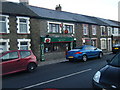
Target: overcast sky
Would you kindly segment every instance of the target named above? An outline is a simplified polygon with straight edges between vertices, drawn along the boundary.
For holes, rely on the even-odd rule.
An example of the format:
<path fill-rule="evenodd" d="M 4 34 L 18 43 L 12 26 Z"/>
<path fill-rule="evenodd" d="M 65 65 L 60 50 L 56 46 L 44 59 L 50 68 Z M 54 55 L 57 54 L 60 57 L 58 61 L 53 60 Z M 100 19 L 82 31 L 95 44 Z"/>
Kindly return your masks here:
<path fill-rule="evenodd" d="M 118 3 L 120 0 L 29 0 L 29 4 L 35 6 L 46 8 L 51 9 L 55 9 L 56 5 L 61 4 L 62 8 L 62 11 L 64 11 L 76 13 L 85 15 L 99 17 L 107 19 L 116 20 L 118 20 Z M 19 2 L 19 0 L 18 0 L 8 0 L 6 1 Z"/>

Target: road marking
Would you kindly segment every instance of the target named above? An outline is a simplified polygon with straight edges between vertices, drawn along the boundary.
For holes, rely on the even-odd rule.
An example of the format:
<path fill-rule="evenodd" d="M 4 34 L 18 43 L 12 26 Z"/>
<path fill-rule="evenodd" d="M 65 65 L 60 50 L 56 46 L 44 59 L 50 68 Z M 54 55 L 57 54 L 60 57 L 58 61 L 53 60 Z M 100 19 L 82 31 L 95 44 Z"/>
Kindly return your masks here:
<path fill-rule="evenodd" d="M 46 81 L 36 84 L 22 88 L 23 89 L 18 89 L 21 90 L 27 89 L 38 86 L 49 83 L 55 81 L 69 77 L 79 74 L 92 70 L 93 69 L 85 69 L 87 70 L 83 70 L 79 72 L 74 73 L 67 75 L 57 78 L 50 80 Z"/>

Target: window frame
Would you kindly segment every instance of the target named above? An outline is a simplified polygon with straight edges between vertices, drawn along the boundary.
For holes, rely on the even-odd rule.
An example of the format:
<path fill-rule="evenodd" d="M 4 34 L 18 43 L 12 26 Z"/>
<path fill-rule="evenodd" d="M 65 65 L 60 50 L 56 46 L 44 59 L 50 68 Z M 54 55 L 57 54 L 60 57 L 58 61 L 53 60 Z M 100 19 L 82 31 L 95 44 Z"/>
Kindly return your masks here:
<path fill-rule="evenodd" d="M 18 17 L 17 15 L 17 25 L 18 23 L 17 28 L 17 33 L 20 34 L 30 34 L 30 18 L 28 17 Z M 21 32 L 20 29 L 20 24 L 26 24 L 27 30 L 25 32 Z M 22 19 L 26 20 L 26 23 L 20 22 L 20 19 Z"/>
<path fill-rule="evenodd" d="M 48 29 L 47 27 L 48 30 L 47 31 L 48 33 L 62 33 L 60 25 L 62 24 L 59 22 L 55 22 L 47 21 L 47 25 Z M 52 31 L 54 30 L 50 30 L 50 24 L 57 26 L 58 24 L 58 32 L 56 32 L 56 29 L 55 32 Z M 56 27 L 55 26 L 55 28 L 56 28 Z"/>
<path fill-rule="evenodd" d="M 92 35 L 96 35 L 97 33 L 97 26 L 96 25 L 92 25 Z"/>
<path fill-rule="evenodd" d="M 21 42 L 27 42 L 27 45 L 28 49 L 26 50 L 31 50 L 30 46 L 31 47 L 30 41 L 31 43 L 31 39 L 17 39 L 18 45 L 18 50 L 24 50 L 22 49 L 21 49 L 21 45 L 22 47 Z"/>
<path fill-rule="evenodd" d="M 72 31 L 71 33 L 69 29 L 68 32 L 68 34 L 74 34 L 75 33 L 74 28 L 74 24 L 67 23 L 63 23 L 63 32 L 65 32 L 66 28 L 66 26 L 68 26 L 70 30 L 70 26 L 72 26 Z"/>
<path fill-rule="evenodd" d="M 2 32 L 4 31 L 0 32 L 1 33 L 10 33 L 9 26 L 9 16 L 7 15 L 1 15 L 0 13 L 0 18 L 5 17 L 5 21 L 0 21 L 1 23 L 5 23 L 6 28 L 5 26 L 6 32 Z"/>
<path fill-rule="evenodd" d="M 89 31 L 88 27 L 88 24 L 82 24 L 83 28 L 83 35 L 88 35 L 88 29 Z"/>
<path fill-rule="evenodd" d="M 101 34 L 101 36 L 105 36 L 106 34 L 105 26 L 100 26 Z M 103 28 L 103 29 L 102 30 L 102 28 Z M 103 30 L 104 30 L 104 31 L 103 32 Z M 103 35 L 103 33 L 104 33 L 104 34 Z"/>
<path fill-rule="evenodd" d="M 101 44 L 101 49 L 107 49 L 107 39 L 105 38 L 101 38 L 100 40 Z M 104 44 L 103 46 L 102 44 L 104 43 L 101 41 L 105 41 Z"/>

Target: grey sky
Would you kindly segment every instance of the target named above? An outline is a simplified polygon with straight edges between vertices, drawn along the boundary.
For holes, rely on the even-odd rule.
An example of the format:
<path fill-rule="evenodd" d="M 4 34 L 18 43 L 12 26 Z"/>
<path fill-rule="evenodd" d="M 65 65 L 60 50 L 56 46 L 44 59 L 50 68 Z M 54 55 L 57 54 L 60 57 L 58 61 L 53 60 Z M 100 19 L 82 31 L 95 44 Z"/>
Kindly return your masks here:
<path fill-rule="evenodd" d="M 64 11 L 76 13 L 79 13 L 80 14 L 92 16 L 99 17 L 107 19 L 116 20 L 118 20 L 118 3 L 120 0 L 29 0 L 29 4 L 35 6 L 46 8 L 51 9 L 55 9 L 55 6 L 59 4 L 61 4 L 63 12 Z M 18 0 L 8 0 L 6 1 L 19 2 L 19 0 Z"/>

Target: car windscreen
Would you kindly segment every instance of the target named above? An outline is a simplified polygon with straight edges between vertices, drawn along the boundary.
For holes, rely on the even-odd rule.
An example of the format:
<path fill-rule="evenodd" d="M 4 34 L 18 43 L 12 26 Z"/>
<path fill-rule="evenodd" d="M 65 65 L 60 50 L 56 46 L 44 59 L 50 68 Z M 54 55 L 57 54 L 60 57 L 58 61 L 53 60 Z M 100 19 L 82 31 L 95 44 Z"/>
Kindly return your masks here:
<path fill-rule="evenodd" d="M 110 63 L 110 65 L 118 67 L 120 67 L 120 53 L 119 53 L 114 57 L 113 58 Z"/>
<path fill-rule="evenodd" d="M 116 44 L 112 46 L 118 47 L 116 46 L 120 46 L 120 44 Z"/>

